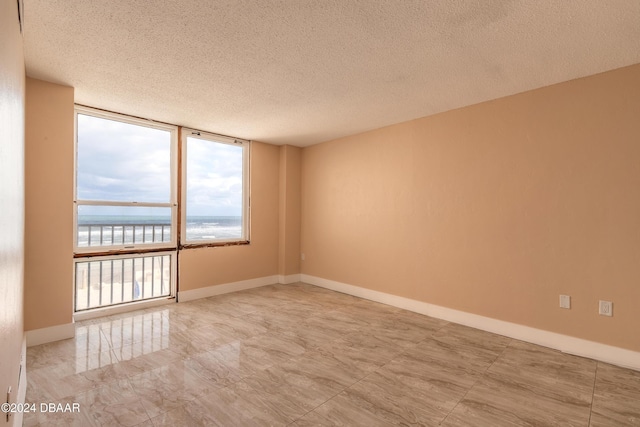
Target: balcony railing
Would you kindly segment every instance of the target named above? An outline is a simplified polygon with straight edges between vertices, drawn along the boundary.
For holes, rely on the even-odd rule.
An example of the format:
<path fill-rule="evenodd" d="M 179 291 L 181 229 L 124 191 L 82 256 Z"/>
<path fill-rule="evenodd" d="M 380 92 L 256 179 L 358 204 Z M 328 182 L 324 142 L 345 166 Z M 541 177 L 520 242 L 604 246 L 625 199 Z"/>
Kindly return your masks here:
<path fill-rule="evenodd" d="M 77 259 L 75 263 L 75 312 L 126 303 L 135 301 L 170 296 L 172 285 L 172 257 L 174 253 L 127 256 L 115 256 L 106 258 L 86 259 Z"/>
<path fill-rule="evenodd" d="M 78 247 L 99 246 L 130 245 L 145 243 L 158 243 L 171 241 L 171 224 L 161 224 L 133 223 L 131 224 L 78 224 L 77 231 Z"/>

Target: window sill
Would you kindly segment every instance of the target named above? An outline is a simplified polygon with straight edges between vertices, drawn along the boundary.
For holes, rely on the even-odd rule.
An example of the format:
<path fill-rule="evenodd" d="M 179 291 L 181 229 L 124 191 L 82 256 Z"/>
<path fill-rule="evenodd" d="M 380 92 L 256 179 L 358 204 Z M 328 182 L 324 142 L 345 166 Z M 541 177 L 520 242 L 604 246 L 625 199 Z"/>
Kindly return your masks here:
<path fill-rule="evenodd" d="M 193 243 L 183 244 L 179 246 L 179 250 L 188 249 L 208 248 L 215 247 L 237 246 L 244 245 L 250 245 L 250 241 L 245 241 L 220 242 L 197 243 Z"/>

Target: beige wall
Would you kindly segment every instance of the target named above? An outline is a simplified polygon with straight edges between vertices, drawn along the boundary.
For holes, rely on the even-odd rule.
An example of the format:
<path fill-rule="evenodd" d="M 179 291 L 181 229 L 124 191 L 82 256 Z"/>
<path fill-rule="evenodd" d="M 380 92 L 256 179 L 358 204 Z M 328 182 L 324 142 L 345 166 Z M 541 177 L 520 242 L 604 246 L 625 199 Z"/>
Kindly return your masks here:
<path fill-rule="evenodd" d="M 464 311 L 638 351 L 640 339 L 636 330 L 640 322 L 640 65 L 637 65 L 305 148 L 302 166 L 302 251 L 306 256 L 301 272 L 308 274 Z M 614 318 L 597 315 L 598 299 L 614 301 Z M 572 310 L 557 307 L 560 293 L 572 296 Z"/>
<path fill-rule="evenodd" d="M 251 187 L 251 214 L 250 245 L 246 245 L 193 249 L 187 249 L 180 252 L 179 261 L 179 290 L 183 291 L 256 278 L 278 275 L 279 179 L 279 147 L 257 142 L 252 142 L 250 159 L 251 163 L 250 173 Z"/>
<path fill-rule="evenodd" d="M 23 329 L 23 255 L 24 243 L 23 239 L 24 221 L 24 99 L 25 77 L 22 39 L 19 27 L 17 5 L 15 1 L 1 1 L 0 6 L 0 174 L 0 199 L 2 200 L 0 210 L 0 299 L 2 303 L 0 310 L 0 388 L 3 404 L 8 388 L 12 388 L 11 402 L 17 402 L 21 357 L 24 334 Z M 0 419 L 3 425 L 13 425 L 16 417 L 12 416 L 8 424 L 3 412 Z"/>
<path fill-rule="evenodd" d="M 279 259 L 278 274 L 285 275 L 300 274 L 300 249 L 301 205 L 301 157 L 302 149 L 294 146 L 284 145 L 280 147 L 280 160 L 279 165 L 280 169 L 279 188 L 280 213 L 279 218 Z"/>
<path fill-rule="evenodd" d="M 25 264 L 25 329 L 30 330 L 63 324 L 72 323 L 73 281 L 73 202 L 74 138 L 74 88 L 27 78 L 26 91 L 26 182 Z"/>

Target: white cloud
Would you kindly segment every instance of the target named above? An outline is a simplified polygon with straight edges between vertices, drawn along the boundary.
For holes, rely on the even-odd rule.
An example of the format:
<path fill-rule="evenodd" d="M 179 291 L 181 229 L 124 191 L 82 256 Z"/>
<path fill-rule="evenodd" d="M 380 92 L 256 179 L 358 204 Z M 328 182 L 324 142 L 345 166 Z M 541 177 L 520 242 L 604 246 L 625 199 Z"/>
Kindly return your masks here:
<path fill-rule="evenodd" d="M 210 215 L 240 216 L 242 212 L 242 147 L 213 142 L 205 140 L 189 137 L 187 143 L 187 215 L 203 216 Z"/>
<path fill-rule="evenodd" d="M 95 200 L 153 202 L 170 202 L 170 134 L 166 131 L 139 126 L 83 115 L 78 115 L 78 199 Z"/>
<path fill-rule="evenodd" d="M 155 202 L 166 203 L 170 201 L 171 151 L 170 133 L 166 131 L 78 114 L 78 155 L 77 162 L 78 199 L 85 200 Z M 192 216 L 240 216 L 242 212 L 242 147 L 189 137 L 187 142 L 188 152 L 186 164 L 187 172 L 187 215 Z M 86 214 L 94 211 L 87 207 Z"/>

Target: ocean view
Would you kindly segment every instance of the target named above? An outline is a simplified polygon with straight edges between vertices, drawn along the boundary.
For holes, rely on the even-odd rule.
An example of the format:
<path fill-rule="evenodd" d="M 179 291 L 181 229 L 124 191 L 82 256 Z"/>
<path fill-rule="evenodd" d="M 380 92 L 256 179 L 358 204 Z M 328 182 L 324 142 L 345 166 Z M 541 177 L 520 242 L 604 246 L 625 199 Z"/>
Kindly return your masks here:
<path fill-rule="evenodd" d="M 242 216 L 188 216 L 186 223 L 186 232 L 188 240 L 216 239 L 227 239 L 240 238 L 242 233 Z"/>
<path fill-rule="evenodd" d="M 167 216 L 148 216 L 134 215 L 128 216 L 116 215 L 78 215 L 78 247 L 97 246 L 105 246 L 123 244 L 166 242 L 171 241 L 171 218 Z M 242 216 L 188 216 L 186 222 L 186 230 L 187 240 L 191 241 L 215 239 L 231 239 L 240 237 L 242 230 Z"/>

